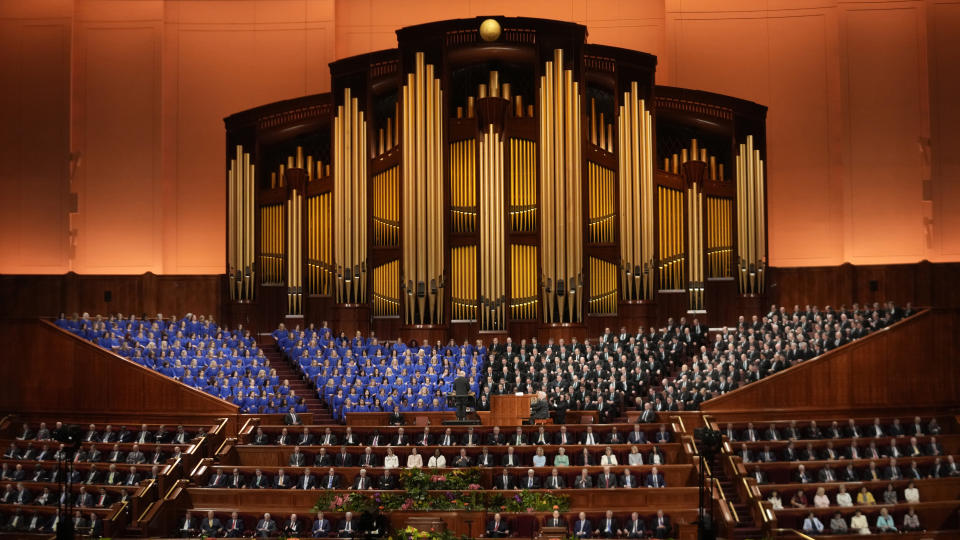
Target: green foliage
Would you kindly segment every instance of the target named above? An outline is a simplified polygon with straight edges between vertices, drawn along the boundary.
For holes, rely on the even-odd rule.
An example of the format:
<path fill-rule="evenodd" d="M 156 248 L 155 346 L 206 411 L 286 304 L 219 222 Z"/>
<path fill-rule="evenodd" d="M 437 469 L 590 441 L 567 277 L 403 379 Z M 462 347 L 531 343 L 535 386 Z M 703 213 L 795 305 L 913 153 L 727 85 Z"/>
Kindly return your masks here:
<path fill-rule="evenodd" d="M 322 493 L 313 508 L 313 512 L 322 511 L 343 512 L 350 511 L 355 513 L 397 511 L 472 511 L 547 512 L 557 509 L 565 512 L 569 507 L 569 496 L 545 492 L 531 492 L 525 490 L 514 494 L 484 491 L 480 483 L 481 471 L 476 468 L 463 469 L 451 469 L 442 471 L 415 469 L 404 470 L 399 474 L 406 493 L 399 494 L 376 491 L 366 492 L 353 492 L 346 494 Z"/>

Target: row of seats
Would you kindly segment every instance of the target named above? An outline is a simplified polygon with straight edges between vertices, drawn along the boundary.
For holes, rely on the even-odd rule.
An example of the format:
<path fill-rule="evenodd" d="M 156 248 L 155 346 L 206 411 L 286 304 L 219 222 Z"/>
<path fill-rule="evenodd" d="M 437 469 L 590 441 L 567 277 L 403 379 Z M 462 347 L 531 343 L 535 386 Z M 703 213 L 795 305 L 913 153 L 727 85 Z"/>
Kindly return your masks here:
<path fill-rule="evenodd" d="M 865 458 L 869 459 L 915 457 L 944 455 L 944 449 L 936 436 L 928 437 L 912 437 L 903 445 L 897 444 L 897 438 L 878 442 L 873 440 L 863 445 L 859 445 L 860 439 L 848 439 L 808 442 L 800 449 L 793 441 L 784 442 L 741 443 L 732 449 L 733 454 L 741 458 L 744 463 L 782 461 L 802 461 L 848 459 L 856 459 Z M 955 436 L 945 436 L 950 447 L 956 446 L 959 439 Z"/>
<path fill-rule="evenodd" d="M 18 507 L 14 508 L 7 505 L 0 505 L 0 521 L 3 531 L 11 533 L 24 534 L 53 534 L 59 529 L 60 518 L 55 509 L 43 507 Z M 105 509 L 79 509 L 74 511 L 72 519 L 74 531 L 80 534 L 85 534 L 95 538 L 103 535 L 103 520 L 111 510 Z"/>
<path fill-rule="evenodd" d="M 899 417 L 883 419 L 874 416 L 873 420 L 849 418 L 842 426 L 838 420 L 831 420 L 828 426 L 813 419 L 801 426 L 795 420 L 765 423 L 765 428 L 756 428 L 753 422 L 727 422 L 721 433 L 731 442 L 746 442 L 832 439 L 844 439 L 900 437 L 914 436 L 918 437 L 939 435 L 944 431 L 937 418 L 933 417 L 924 422 L 918 415 L 911 420 L 902 423 Z"/>
<path fill-rule="evenodd" d="M 11 460 L 47 462 L 56 462 L 62 460 L 68 460 L 76 463 L 87 462 L 91 463 L 140 464 L 162 464 L 170 457 L 176 458 L 180 456 L 181 450 L 180 446 L 173 444 L 146 444 L 142 445 L 135 443 L 118 444 L 102 443 L 90 443 L 82 445 L 76 452 L 68 451 L 62 442 L 54 448 L 44 443 L 38 448 L 29 443 L 22 443 L 11 442 L 8 448 L 2 455 L 2 459 Z"/>

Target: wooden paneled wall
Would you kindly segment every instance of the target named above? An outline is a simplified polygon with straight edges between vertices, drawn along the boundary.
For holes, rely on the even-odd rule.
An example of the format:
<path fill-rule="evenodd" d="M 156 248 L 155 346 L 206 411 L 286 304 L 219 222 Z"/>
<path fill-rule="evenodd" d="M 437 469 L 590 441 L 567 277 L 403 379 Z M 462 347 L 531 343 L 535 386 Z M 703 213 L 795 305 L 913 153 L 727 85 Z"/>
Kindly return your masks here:
<path fill-rule="evenodd" d="M 226 417 L 237 418 L 237 406 L 185 385 L 105 350 L 65 331 L 45 320 L 9 320 L 0 323 L 0 342 L 4 346 L 5 359 L 0 364 L 0 379 L 4 387 L 0 394 L 0 410 L 16 413 L 91 415 L 107 414 L 112 418 L 146 419 L 175 415 L 185 419 L 210 418 Z"/>
<path fill-rule="evenodd" d="M 221 320 L 221 306 L 223 295 L 223 275 L 158 275 L 151 273 L 136 275 L 81 275 L 69 273 L 61 275 L 0 275 L 0 318 L 56 317 L 61 313 L 88 312 L 92 314 L 118 313 L 154 316 L 158 313 L 181 316 L 188 312 L 215 316 L 216 320 Z M 110 291 L 110 302 L 105 300 L 106 291 Z"/>
<path fill-rule="evenodd" d="M 955 354 L 960 341 L 960 316 L 957 311 L 932 309 L 924 311 L 866 338 L 848 344 L 815 359 L 807 361 L 760 381 L 706 402 L 701 409 L 706 413 L 757 411 L 809 411 L 898 409 L 931 407 L 950 408 L 960 403 L 960 387 L 956 382 L 960 376 L 960 365 L 956 361 Z"/>
<path fill-rule="evenodd" d="M 960 263 L 933 263 L 923 261 L 915 264 L 867 265 L 855 266 L 849 263 L 837 266 L 815 267 L 770 268 L 768 280 L 767 303 L 785 304 L 790 310 L 794 304 L 815 304 L 820 306 L 870 302 L 892 300 L 901 305 L 909 301 L 921 306 L 960 307 Z"/>

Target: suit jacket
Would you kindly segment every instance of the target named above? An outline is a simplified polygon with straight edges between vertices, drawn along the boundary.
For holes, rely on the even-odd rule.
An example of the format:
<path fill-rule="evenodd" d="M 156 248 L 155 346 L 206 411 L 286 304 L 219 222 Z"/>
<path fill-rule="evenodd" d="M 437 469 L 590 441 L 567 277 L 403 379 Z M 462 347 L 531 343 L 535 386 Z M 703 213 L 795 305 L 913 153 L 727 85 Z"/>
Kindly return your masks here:
<path fill-rule="evenodd" d="M 299 520 L 292 520 L 288 519 L 283 525 L 283 531 L 294 536 L 298 536 L 304 530 Z"/>
<path fill-rule="evenodd" d="M 392 475 L 388 477 L 382 476 L 379 479 L 379 488 L 383 490 L 390 490 L 397 489 L 397 477 Z"/>
<path fill-rule="evenodd" d="M 525 476 L 517 482 L 517 487 L 523 489 L 538 489 L 541 487 L 541 483 L 539 479 L 535 476 L 533 477 Z"/>
<path fill-rule="evenodd" d="M 574 535 L 579 537 L 583 536 L 588 537 L 592 536 L 593 527 L 591 522 L 587 519 L 583 520 L 579 520 L 575 521 L 574 525 L 573 530 Z"/>
<path fill-rule="evenodd" d="M 328 467 L 334 462 L 330 454 L 321 454 L 319 453 L 315 455 L 314 465 L 320 467 Z"/>
<path fill-rule="evenodd" d="M 628 437 L 629 442 L 633 444 L 644 444 L 647 442 L 645 434 L 643 431 L 636 432 L 631 430 Z"/>
<path fill-rule="evenodd" d="M 227 481 L 227 486 L 231 488 L 242 488 L 246 487 L 245 479 L 243 475 L 239 473 L 235 475 L 232 474 L 228 476 Z"/>
<path fill-rule="evenodd" d="M 250 487 L 258 489 L 264 488 L 268 488 L 272 486 L 272 482 L 267 475 L 262 474 L 258 477 L 255 475 L 251 478 Z"/>
<path fill-rule="evenodd" d="M 286 425 L 302 425 L 302 419 L 299 414 L 287 412 L 283 417 L 283 423 Z"/>
<path fill-rule="evenodd" d="M 315 439 L 313 434 L 309 433 L 305 434 L 301 433 L 298 438 L 296 444 L 300 446 L 309 446 L 313 444 Z"/>
<path fill-rule="evenodd" d="M 324 536 L 331 531 L 330 523 L 328 519 L 324 519 L 320 520 L 314 520 L 311 530 L 314 538 Z"/>
<path fill-rule="evenodd" d="M 621 475 L 618 481 L 620 487 L 626 487 L 633 488 L 638 487 L 638 481 L 636 476 L 632 474 L 628 475 Z M 629 486 L 627 481 L 629 478 Z"/>
<path fill-rule="evenodd" d="M 614 488 L 618 487 L 618 481 L 617 477 L 613 472 L 608 475 L 602 473 L 597 476 L 597 479 L 595 485 L 599 488 Z"/>
<path fill-rule="evenodd" d="M 212 536 L 218 533 L 222 530 L 222 525 L 219 519 L 215 517 L 211 520 L 206 518 L 202 520 L 201 525 L 201 529 L 204 534 L 208 536 Z"/>
<path fill-rule="evenodd" d="M 337 453 L 334 459 L 335 466 L 340 467 L 347 467 L 352 466 L 353 460 L 352 455 L 348 453 Z"/>
<path fill-rule="evenodd" d="M 647 481 L 646 483 L 647 487 L 667 487 L 663 477 L 663 473 L 658 473 L 655 475 L 652 473 L 647 476 Z"/>
<path fill-rule="evenodd" d="M 511 475 L 507 475 L 505 479 L 504 474 L 498 474 L 494 476 L 493 482 L 495 488 L 504 490 L 515 489 L 515 484 L 514 479 Z"/>
<path fill-rule="evenodd" d="M 355 479 L 353 485 L 353 489 L 370 489 L 372 486 L 372 480 L 369 476 L 367 477 L 360 476 L 358 475 Z"/>
<path fill-rule="evenodd" d="M 222 488 L 226 486 L 227 476 L 218 472 L 218 474 L 212 475 L 208 484 L 208 487 Z"/>
<path fill-rule="evenodd" d="M 574 488 L 580 489 L 591 488 L 593 487 L 593 480 L 589 475 L 585 478 L 581 475 L 577 475 L 574 481 Z"/>
<path fill-rule="evenodd" d="M 511 454 L 507 453 L 509 454 L 504 454 L 501 463 L 504 466 L 519 466 L 520 464 L 519 456 L 515 454 Z"/>
<path fill-rule="evenodd" d="M 487 444 L 492 446 L 493 445 L 503 445 L 505 440 L 503 433 L 496 434 L 490 433 L 487 438 Z"/>
<path fill-rule="evenodd" d="M 295 452 L 290 455 L 288 463 L 291 466 L 303 467 L 306 463 L 306 456 L 301 452 Z"/>
<path fill-rule="evenodd" d="M 667 534 L 671 531 L 671 527 L 669 517 L 665 515 L 662 518 L 662 524 L 660 518 L 656 517 L 653 518 L 651 526 L 654 532 L 654 536 L 657 538 L 665 538 Z"/>
<path fill-rule="evenodd" d="M 545 519 L 543 525 L 545 527 L 566 527 L 567 523 L 562 517 L 556 518 L 550 516 Z"/>
<path fill-rule="evenodd" d="M 360 456 L 359 460 L 358 465 L 362 467 L 374 467 L 378 466 L 378 460 L 376 455 L 372 453 L 368 454 L 365 453 Z"/>
<path fill-rule="evenodd" d="M 244 530 L 244 524 L 242 519 L 238 518 L 235 520 L 231 518 L 225 521 L 224 524 L 226 531 L 232 535 L 237 534 L 241 534 Z"/>
<path fill-rule="evenodd" d="M 565 433 L 558 432 L 555 436 L 555 444 L 561 445 L 566 444 L 571 444 L 577 439 L 572 436 L 569 432 Z"/>
<path fill-rule="evenodd" d="M 551 489 L 558 489 L 565 488 L 565 482 L 564 477 L 558 474 L 555 478 L 551 475 L 546 477 L 543 483 L 544 488 Z"/>
<path fill-rule="evenodd" d="M 315 489 L 317 486 L 316 482 L 317 480 L 316 476 L 311 474 L 310 476 L 305 475 L 300 477 L 294 485 L 294 489 Z"/>
<path fill-rule="evenodd" d="M 598 523 L 597 527 L 600 531 L 602 535 L 611 534 L 615 534 L 618 529 L 617 519 L 613 518 L 609 518 L 603 517 Z"/>
<path fill-rule="evenodd" d="M 493 455 L 488 453 L 486 454 L 481 453 L 477 458 L 476 462 L 476 466 L 491 467 L 495 465 L 495 460 Z"/>
<path fill-rule="evenodd" d="M 336 434 L 332 433 L 328 434 L 325 433 L 319 436 L 318 436 L 316 440 L 317 444 L 324 445 L 337 445 L 337 438 Z"/>
<path fill-rule="evenodd" d="M 322 476 L 319 482 L 319 486 L 324 489 L 338 489 L 340 485 L 340 476 L 335 474 L 332 477 L 328 474 Z"/>
<path fill-rule="evenodd" d="M 273 487 L 277 489 L 286 489 L 292 487 L 293 479 L 289 474 L 284 473 L 283 477 L 279 474 L 274 478 Z"/>
<path fill-rule="evenodd" d="M 267 535 L 271 535 L 279 530 L 278 529 L 275 520 L 271 519 L 270 520 L 260 519 L 257 524 L 256 529 L 258 535 L 264 535 L 265 532 Z"/>
<path fill-rule="evenodd" d="M 662 432 L 658 431 L 655 436 L 655 441 L 659 443 L 669 443 L 672 438 L 670 432 Z"/>
<path fill-rule="evenodd" d="M 506 534 L 509 529 L 508 528 L 505 521 L 503 519 L 498 523 L 492 520 L 488 523 L 487 532 L 492 533 Z"/>

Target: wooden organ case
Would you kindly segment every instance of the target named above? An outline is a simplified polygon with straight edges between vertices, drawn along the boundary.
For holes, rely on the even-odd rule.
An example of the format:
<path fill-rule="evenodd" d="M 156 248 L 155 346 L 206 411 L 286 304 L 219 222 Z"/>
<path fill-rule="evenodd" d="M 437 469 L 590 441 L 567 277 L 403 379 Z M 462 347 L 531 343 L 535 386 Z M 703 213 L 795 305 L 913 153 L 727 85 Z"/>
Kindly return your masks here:
<path fill-rule="evenodd" d="M 728 96 L 655 85 L 656 57 L 642 52 L 586 43 L 586 27 L 572 23 L 530 18 L 482 17 L 429 23 L 397 30 L 398 48 L 342 59 L 331 64 L 331 92 L 266 105 L 226 117 L 227 237 L 226 290 L 228 322 L 267 331 L 283 320 L 289 325 L 329 324 L 334 329 L 430 342 L 500 336 L 581 339 L 624 326 L 631 332 L 681 316 L 710 325 L 734 324 L 737 314 L 761 309 L 766 287 L 765 107 Z M 482 21 L 495 19 L 494 32 L 480 32 Z"/>

